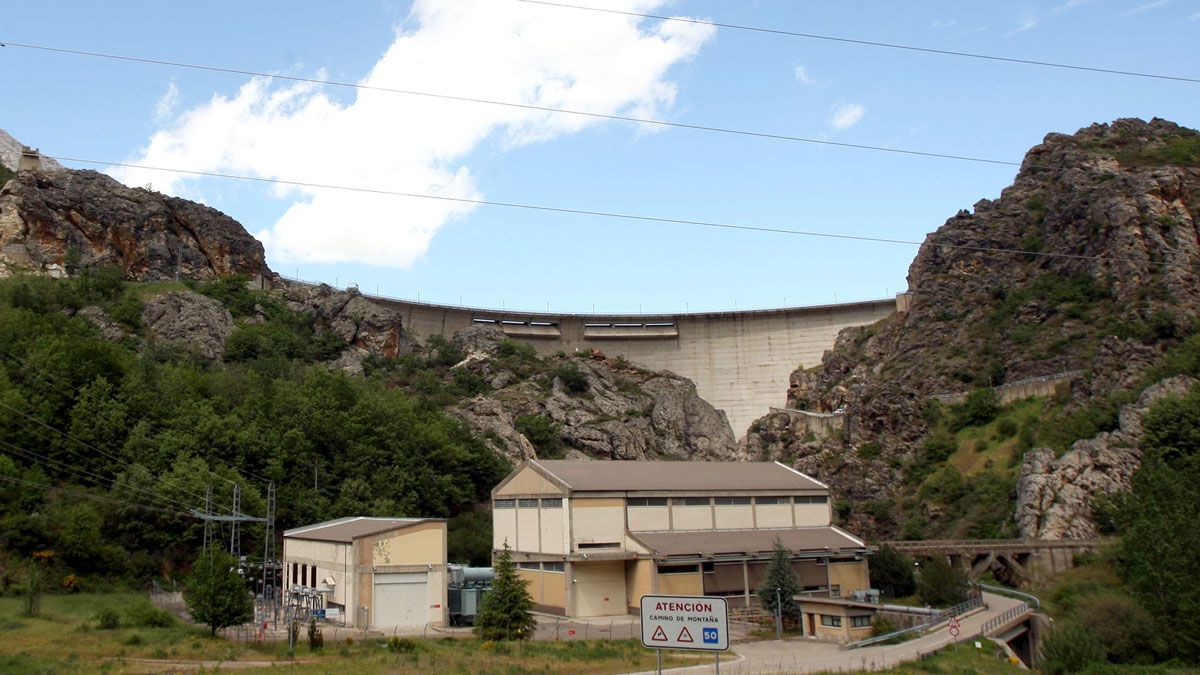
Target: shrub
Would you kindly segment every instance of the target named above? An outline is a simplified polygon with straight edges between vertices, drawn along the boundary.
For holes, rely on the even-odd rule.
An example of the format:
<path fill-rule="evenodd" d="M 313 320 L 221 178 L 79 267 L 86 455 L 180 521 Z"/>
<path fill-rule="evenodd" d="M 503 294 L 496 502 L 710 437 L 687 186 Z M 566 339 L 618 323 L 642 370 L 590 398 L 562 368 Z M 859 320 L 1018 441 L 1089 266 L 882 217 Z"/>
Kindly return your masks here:
<path fill-rule="evenodd" d="M 878 443 L 868 442 L 862 445 L 856 450 L 859 457 L 865 460 L 872 460 L 878 458 L 881 454 L 883 449 Z"/>
<path fill-rule="evenodd" d="M 990 389 L 979 389 L 971 392 L 963 403 L 952 407 L 950 426 L 954 431 L 971 426 L 980 426 L 991 422 L 998 414 L 1000 410 L 999 401 L 995 392 Z"/>
<path fill-rule="evenodd" d="M 554 369 L 551 375 L 556 379 L 561 382 L 566 389 L 572 393 L 582 393 L 587 391 L 590 386 L 586 376 L 576 364 L 569 362 Z"/>
<path fill-rule="evenodd" d="M 144 639 L 141 635 L 137 634 L 132 634 L 122 640 L 122 644 L 129 646 L 138 646 L 144 644 Z"/>
<path fill-rule="evenodd" d="M 429 359 L 430 365 L 447 367 L 454 365 L 462 361 L 466 356 L 465 352 L 457 348 L 443 336 L 439 334 L 433 334 L 427 340 L 426 347 L 430 352 Z"/>
<path fill-rule="evenodd" d="M 255 313 L 256 298 L 249 288 L 249 276 L 234 274 L 201 283 L 195 290 L 201 294 L 218 301 L 235 317 L 248 316 Z"/>
<path fill-rule="evenodd" d="M 94 617 L 97 628 L 103 630 L 112 630 L 120 628 L 121 624 L 121 619 L 119 614 L 112 608 L 103 608 L 96 613 Z"/>
<path fill-rule="evenodd" d="M 890 546 L 885 544 L 880 547 L 878 554 L 872 557 L 868 567 L 871 587 L 879 589 L 886 597 L 904 597 L 910 595 L 915 591 L 916 585 L 914 575 L 914 561 Z"/>
<path fill-rule="evenodd" d="M 176 619 L 172 613 L 155 605 L 148 600 L 143 599 L 126 608 L 126 615 L 131 626 L 154 627 L 169 627 L 175 625 Z"/>
<path fill-rule="evenodd" d="M 1042 655 L 1041 668 L 1043 672 L 1053 675 L 1081 672 L 1091 665 L 1103 661 L 1105 655 L 1103 646 L 1093 633 L 1083 626 L 1073 623 L 1062 623 L 1049 633 L 1042 645 Z"/>
<path fill-rule="evenodd" d="M 307 636 L 309 647 L 311 651 L 318 651 L 322 649 L 324 644 L 323 633 L 321 629 L 318 625 L 315 618 L 311 618 L 308 625 L 307 632 Z"/>
<path fill-rule="evenodd" d="M 999 420 L 996 429 L 998 439 L 1005 439 L 1013 436 L 1018 433 L 1018 425 L 1011 419 L 1006 417 Z"/>
<path fill-rule="evenodd" d="M 892 620 L 885 616 L 881 615 L 877 615 L 871 620 L 872 630 L 872 636 L 877 636 L 884 635 L 898 631 L 898 626 Z"/>
<path fill-rule="evenodd" d="M 558 425 L 546 415 L 523 415 L 516 418 L 515 427 L 535 448 L 539 458 L 548 459 L 559 458 L 563 455 L 562 448 L 562 441 Z"/>
<path fill-rule="evenodd" d="M 394 636 L 387 640 L 387 648 L 390 653 L 402 653 L 406 654 L 416 652 L 418 647 L 417 641 L 413 639 Z"/>
<path fill-rule="evenodd" d="M 528 344 L 505 338 L 498 343 L 497 350 L 498 357 L 513 357 L 521 359 L 530 360 L 536 359 L 537 355 L 534 347 Z"/>

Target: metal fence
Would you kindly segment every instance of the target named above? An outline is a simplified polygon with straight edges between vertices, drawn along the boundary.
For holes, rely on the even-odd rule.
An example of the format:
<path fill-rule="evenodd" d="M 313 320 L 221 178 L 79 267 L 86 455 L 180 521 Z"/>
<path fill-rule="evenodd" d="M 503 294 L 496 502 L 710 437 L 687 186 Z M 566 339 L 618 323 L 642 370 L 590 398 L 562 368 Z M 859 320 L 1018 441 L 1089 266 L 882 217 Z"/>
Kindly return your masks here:
<path fill-rule="evenodd" d="M 948 620 L 949 618 L 959 616 L 984 605 L 982 597 L 977 595 L 965 601 L 934 615 L 930 620 L 912 627 L 850 643 L 846 645 L 845 649 L 855 649 L 885 642 L 896 638 L 915 633 L 920 633 Z"/>
<path fill-rule="evenodd" d="M 1017 619 L 1032 613 L 1033 609 L 1027 604 L 1023 602 L 1018 605 L 1009 609 L 1000 615 L 991 619 L 984 623 L 980 630 L 979 635 L 983 637 L 988 637 L 991 633 Z"/>

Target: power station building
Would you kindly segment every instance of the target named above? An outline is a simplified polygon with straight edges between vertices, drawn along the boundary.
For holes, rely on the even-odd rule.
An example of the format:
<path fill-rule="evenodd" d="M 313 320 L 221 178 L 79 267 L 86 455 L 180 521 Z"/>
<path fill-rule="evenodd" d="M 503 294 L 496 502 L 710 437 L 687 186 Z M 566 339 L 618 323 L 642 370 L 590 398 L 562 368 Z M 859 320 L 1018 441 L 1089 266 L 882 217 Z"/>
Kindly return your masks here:
<path fill-rule="evenodd" d="M 447 625 L 447 527 L 445 519 L 348 517 L 285 531 L 283 542 L 284 598 L 303 597 L 312 602 L 307 607 L 324 610 L 328 619 L 341 621 L 348 627 L 373 628 L 415 628 Z"/>
<path fill-rule="evenodd" d="M 497 553 L 508 544 L 521 577 L 529 581 L 529 590 L 539 610 L 574 617 L 617 615 L 636 612 L 643 594 L 732 596 L 749 605 L 778 540 L 792 553 L 793 564 L 806 594 L 840 598 L 868 588 L 866 543 L 831 524 L 828 486 L 781 463 L 532 460 L 524 462 L 493 490 L 493 547 Z"/>

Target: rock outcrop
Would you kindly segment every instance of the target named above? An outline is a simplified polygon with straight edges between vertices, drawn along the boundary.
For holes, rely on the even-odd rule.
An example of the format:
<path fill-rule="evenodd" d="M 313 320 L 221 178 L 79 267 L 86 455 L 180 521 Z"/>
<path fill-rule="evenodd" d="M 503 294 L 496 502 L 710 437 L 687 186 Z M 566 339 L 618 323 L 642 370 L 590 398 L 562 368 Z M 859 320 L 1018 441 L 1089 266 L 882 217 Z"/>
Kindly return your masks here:
<path fill-rule="evenodd" d="M 334 365 L 351 373 L 362 373 L 362 360 L 372 353 L 389 359 L 413 352 L 419 345 L 404 329 L 402 318 L 399 312 L 363 297 L 356 289 L 338 290 L 324 284 L 317 286 L 284 283 L 283 297 L 289 309 L 314 315 L 319 330 L 331 332 L 349 346 Z"/>
<path fill-rule="evenodd" d="M 844 430 L 819 441 L 790 432 L 789 420 L 775 415 L 757 421 L 745 441 L 747 453 L 785 458 L 830 484 L 848 502 L 907 496 L 900 474 L 930 430 L 922 413 L 930 397 L 1080 369 L 1089 373 L 1070 393 L 1076 403 L 1131 386 L 1176 334 L 1200 317 L 1200 134 L 1165 121 L 1125 119 L 1086 128 L 1073 135 L 1051 134 L 1028 153 L 1013 184 L 996 199 L 981 199 L 971 211 L 961 211 L 925 240 L 908 272 L 910 308 L 875 324 L 844 330 L 819 366 L 792 374 L 787 406 L 814 412 L 844 411 Z M 865 458 L 854 451 L 867 443 L 882 449 Z"/>
<path fill-rule="evenodd" d="M 1165 380 L 1146 389 L 1136 402 L 1121 408 L 1119 429 L 1075 442 L 1069 451 L 1057 458 L 1052 450 L 1043 448 L 1032 450 L 1025 457 L 1017 487 L 1016 517 L 1021 537 L 1036 539 L 1076 539 L 1093 538 L 1099 535 L 1093 507 L 1094 499 L 1099 496 L 1116 494 L 1130 490 L 1132 476 L 1140 466 L 1142 453 L 1139 447 L 1143 429 L 1142 422 L 1154 403 L 1167 396 L 1182 396 L 1197 382 L 1191 378 L 1180 376 Z"/>
<path fill-rule="evenodd" d="M 143 189 L 128 188 L 110 177 L 91 170 L 22 171 L 0 189 L 0 277 L 20 270 L 64 277 L 84 269 L 109 265 L 120 267 L 129 280 L 209 279 L 234 274 L 263 279 L 273 276 L 265 263 L 263 246 L 235 220 L 207 206 Z"/>
<path fill-rule="evenodd" d="M 225 342 L 234 329 L 233 317 L 218 301 L 196 293 L 185 291 L 165 293 L 151 298 L 144 303 L 142 321 L 154 339 L 209 360 L 219 360 L 225 352 Z"/>
<path fill-rule="evenodd" d="M 506 337 L 494 327 L 477 326 L 456 334 L 453 344 L 467 355 L 456 367 L 486 381 L 489 391 L 466 401 L 452 410 L 500 452 L 516 460 L 536 456 L 535 445 L 519 431 L 519 418 L 540 416 L 550 421 L 562 443 L 561 451 L 568 457 L 599 459 L 665 459 L 730 460 L 743 458 L 726 417 L 697 395 L 694 383 L 673 373 L 646 371 L 621 360 L 608 358 L 596 350 L 585 356 L 562 355 L 545 359 L 539 367 L 545 372 L 521 372 L 499 354 Z M 570 372 L 569 380 L 561 373 Z"/>

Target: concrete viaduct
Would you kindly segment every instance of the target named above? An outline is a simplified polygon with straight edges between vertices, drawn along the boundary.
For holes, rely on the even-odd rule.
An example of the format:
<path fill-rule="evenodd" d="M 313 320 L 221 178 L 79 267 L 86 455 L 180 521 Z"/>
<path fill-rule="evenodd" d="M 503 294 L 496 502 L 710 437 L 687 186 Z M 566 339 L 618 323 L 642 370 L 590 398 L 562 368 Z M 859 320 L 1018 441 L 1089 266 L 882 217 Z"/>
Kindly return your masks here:
<path fill-rule="evenodd" d="M 1048 540 L 1016 539 L 1012 540 L 958 540 L 892 541 L 883 543 L 909 556 L 929 558 L 943 556 L 951 565 L 968 571 L 971 577 L 978 577 L 991 569 L 1016 582 L 1035 582 L 1074 566 L 1074 557 L 1081 553 L 1098 551 L 1102 540 Z"/>
<path fill-rule="evenodd" d="M 437 333 L 446 337 L 475 324 L 495 325 L 509 336 L 532 344 L 542 355 L 597 349 L 610 356 L 623 356 L 631 362 L 655 370 L 668 370 L 694 381 L 700 396 L 726 414 L 736 436 L 743 436 L 752 422 L 785 402 L 790 375 L 796 368 L 816 366 L 843 328 L 871 324 L 907 307 L 907 294 L 890 299 L 828 305 L 748 311 L 646 315 L 612 314 L 566 314 L 482 309 L 413 302 L 363 294 L 371 300 L 400 312 L 406 330 L 422 339 Z"/>

